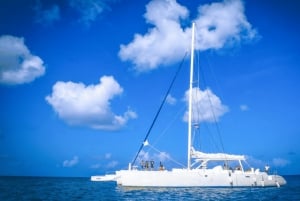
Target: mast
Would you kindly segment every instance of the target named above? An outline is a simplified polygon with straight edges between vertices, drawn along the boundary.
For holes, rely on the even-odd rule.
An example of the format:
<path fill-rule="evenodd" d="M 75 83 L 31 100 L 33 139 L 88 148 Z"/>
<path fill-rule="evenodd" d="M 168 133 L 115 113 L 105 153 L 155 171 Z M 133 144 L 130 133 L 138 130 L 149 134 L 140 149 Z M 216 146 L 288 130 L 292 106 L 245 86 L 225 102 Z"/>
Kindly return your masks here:
<path fill-rule="evenodd" d="M 191 53 L 190 70 L 190 74 L 189 93 L 189 97 L 188 116 L 188 155 L 187 167 L 189 171 L 191 168 L 191 144 L 192 126 L 192 98 L 193 80 L 194 62 L 194 40 L 195 24 L 193 21 L 192 26 L 192 32 L 191 49 Z"/>

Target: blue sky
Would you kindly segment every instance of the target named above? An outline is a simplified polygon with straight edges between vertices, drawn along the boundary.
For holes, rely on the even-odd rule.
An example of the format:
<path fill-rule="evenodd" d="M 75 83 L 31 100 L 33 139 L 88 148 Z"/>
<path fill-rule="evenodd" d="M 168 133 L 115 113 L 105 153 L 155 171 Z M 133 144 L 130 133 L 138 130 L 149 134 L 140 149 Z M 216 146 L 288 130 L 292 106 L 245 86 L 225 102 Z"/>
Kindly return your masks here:
<path fill-rule="evenodd" d="M 299 174 L 300 166 L 300 129 L 299 125 L 300 113 L 299 100 L 300 96 L 299 39 L 300 28 L 298 24 L 300 4 L 295 1 L 273 1 L 269 0 L 257 1 L 241 1 L 237 0 L 219 1 L 170 1 L 81 0 L 29 0 L 23 1 L 9 0 L 0 2 L 0 91 L 1 97 L 0 112 L 0 175 L 77 176 L 88 176 L 124 168 L 134 157 L 148 130 L 158 108 L 184 54 L 189 49 L 192 20 L 197 23 L 196 47 L 200 60 L 200 93 L 209 93 L 218 120 L 219 134 L 214 134 L 212 116 L 207 110 L 209 101 L 202 98 L 203 104 L 200 132 L 201 137 L 197 144 L 205 151 L 221 151 L 213 149 L 212 141 L 220 135 L 226 152 L 246 155 L 253 166 L 263 167 L 266 163 L 282 174 Z M 164 161 L 170 168 L 172 163 L 171 158 L 181 163 L 186 164 L 186 138 L 187 126 L 184 115 L 186 110 L 185 94 L 188 87 L 188 74 L 189 62 L 186 58 L 180 74 L 150 135 L 149 142 L 155 149 L 144 148 L 142 155 L 146 158 Z"/>

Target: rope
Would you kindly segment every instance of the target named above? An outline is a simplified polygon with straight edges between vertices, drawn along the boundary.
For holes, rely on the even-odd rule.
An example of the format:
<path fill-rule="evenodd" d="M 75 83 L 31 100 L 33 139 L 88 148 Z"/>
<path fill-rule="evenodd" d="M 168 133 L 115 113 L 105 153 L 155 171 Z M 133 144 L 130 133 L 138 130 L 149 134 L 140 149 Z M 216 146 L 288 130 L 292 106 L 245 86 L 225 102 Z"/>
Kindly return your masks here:
<path fill-rule="evenodd" d="M 186 52 L 179 66 L 171 83 L 168 89 L 160 106 L 149 129 L 148 130 L 148 131 L 138 151 L 133 161 L 132 160 L 132 165 L 134 165 L 134 163 L 135 163 L 138 156 L 144 145 L 144 143 L 148 138 L 151 131 L 155 123 L 162 108 L 173 85 L 176 79 L 178 74 L 181 69 L 185 58 L 187 54 L 187 52 Z"/>
<path fill-rule="evenodd" d="M 178 120 L 179 115 L 183 113 L 183 112 L 186 108 L 185 106 L 183 107 L 179 110 L 178 111 L 174 116 L 173 120 L 168 124 L 165 128 L 155 140 L 152 144 L 153 144 L 154 147 L 157 144 L 161 137 L 165 135 L 170 128 L 174 123 L 177 119 Z"/>
<path fill-rule="evenodd" d="M 168 155 L 166 157 L 171 161 L 183 167 L 187 167 L 186 166 L 179 162 L 174 159 Z M 150 148 L 154 150 L 159 153 L 164 153 L 154 147 L 150 144 L 147 145 L 151 147 Z"/>
<path fill-rule="evenodd" d="M 209 93 L 206 93 L 208 98 L 211 109 L 213 115 L 213 119 L 216 127 L 216 129 L 220 143 L 221 149 L 222 152 L 225 153 L 225 150 L 222 137 L 220 128 L 218 123 L 217 120 L 214 109 Z M 199 75 L 202 75 L 203 82 L 206 87 L 206 80 L 204 75 L 203 77 L 204 73 L 202 70 L 202 73 Z M 211 70 L 211 72 L 213 72 L 211 67 L 210 63 L 208 63 Z M 218 150 L 218 146 L 216 142 L 215 145 Z M 201 71 L 202 69 L 200 68 L 197 70 Z M 215 75 L 214 77 L 215 81 L 216 81 Z M 211 139 L 214 141 L 215 141 L 215 139 Z M 200 61 L 200 58 L 198 54 L 199 59 Z M 198 87 L 200 88 L 199 85 Z"/>

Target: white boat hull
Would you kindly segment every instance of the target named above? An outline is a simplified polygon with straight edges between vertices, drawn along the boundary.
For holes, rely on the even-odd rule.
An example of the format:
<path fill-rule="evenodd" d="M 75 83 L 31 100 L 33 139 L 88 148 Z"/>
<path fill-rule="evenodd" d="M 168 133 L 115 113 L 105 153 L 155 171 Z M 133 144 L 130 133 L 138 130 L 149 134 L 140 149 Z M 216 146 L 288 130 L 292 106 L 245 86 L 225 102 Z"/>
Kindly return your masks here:
<path fill-rule="evenodd" d="M 193 170 L 181 169 L 174 169 L 171 171 L 158 171 L 122 170 L 116 172 L 116 178 L 117 184 L 124 186 L 133 187 L 258 187 L 275 186 L 279 187 L 282 185 L 287 184 L 283 177 L 276 175 L 269 175 L 264 172 L 248 172 L 227 170 L 213 169 L 197 169 Z"/>

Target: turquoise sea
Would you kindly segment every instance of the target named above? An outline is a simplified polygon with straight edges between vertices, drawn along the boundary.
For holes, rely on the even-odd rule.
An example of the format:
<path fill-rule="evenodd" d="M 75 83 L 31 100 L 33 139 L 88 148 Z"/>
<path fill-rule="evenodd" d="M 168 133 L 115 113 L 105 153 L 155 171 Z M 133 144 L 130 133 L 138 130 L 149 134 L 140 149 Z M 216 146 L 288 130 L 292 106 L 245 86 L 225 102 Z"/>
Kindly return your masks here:
<path fill-rule="evenodd" d="M 147 201 L 148 200 L 195 200 L 199 201 L 203 200 L 207 201 L 212 200 L 216 201 L 221 200 L 266 201 L 271 201 L 280 200 L 284 201 L 291 200 L 300 200 L 300 175 L 296 175 L 294 176 L 285 176 L 288 183 L 287 185 L 279 188 L 276 187 L 272 188 L 200 188 L 196 187 L 190 188 L 126 188 L 118 186 L 113 182 L 91 182 L 89 178 L 39 177 L 0 177 L 0 201 L 43 201 L 84 200 L 126 200 L 130 201 L 141 200 Z"/>

